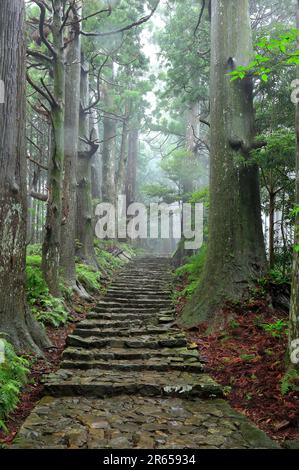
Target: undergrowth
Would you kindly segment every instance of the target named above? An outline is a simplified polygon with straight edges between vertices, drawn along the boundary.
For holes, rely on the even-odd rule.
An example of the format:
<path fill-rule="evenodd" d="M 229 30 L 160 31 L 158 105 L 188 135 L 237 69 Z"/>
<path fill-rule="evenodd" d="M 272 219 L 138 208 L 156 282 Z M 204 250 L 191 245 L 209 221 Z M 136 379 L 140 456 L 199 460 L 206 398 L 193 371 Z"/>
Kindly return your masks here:
<path fill-rule="evenodd" d="M 99 291 L 101 288 L 101 273 L 91 266 L 90 266 L 83 264 L 76 264 L 76 273 L 78 281 L 84 286 L 86 290 L 92 293 L 93 292 Z"/>
<path fill-rule="evenodd" d="M 205 261 L 206 255 L 206 245 L 204 245 L 199 249 L 198 253 L 188 258 L 187 263 L 180 267 L 175 271 L 175 275 L 178 280 L 182 279 L 186 279 L 186 285 L 183 290 L 178 293 L 176 291 L 175 296 L 190 298 L 194 292 L 199 284 Z"/>
<path fill-rule="evenodd" d="M 19 401 L 19 397 L 22 387 L 28 382 L 29 366 L 29 362 L 24 358 L 16 354 L 11 344 L 2 339 L 1 341 L 4 346 L 4 353 L 2 358 L 3 362 L 0 363 L 0 429 L 7 431 L 5 424 L 5 420 L 10 413 L 15 409 Z"/>
<path fill-rule="evenodd" d="M 68 312 L 65 306 L 63 299 L 53 297 L 50 293 L 41 271 L 41 256 L 36 254 L 27 256 L 26 263 L 26 288 L 27 300 L 31 308 L 32 312 L 38 321 L 45 325 L 50 325 L 56 327 L 66 324 L 68 320 Z"/>

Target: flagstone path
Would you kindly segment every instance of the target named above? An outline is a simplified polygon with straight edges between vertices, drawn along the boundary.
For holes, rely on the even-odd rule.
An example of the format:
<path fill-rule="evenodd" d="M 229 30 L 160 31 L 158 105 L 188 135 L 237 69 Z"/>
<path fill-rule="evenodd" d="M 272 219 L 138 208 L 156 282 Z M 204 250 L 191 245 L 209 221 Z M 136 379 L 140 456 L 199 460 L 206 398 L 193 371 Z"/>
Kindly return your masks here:
<path fill-rule="evenodd" d="M 172 277 L 170 261 L 166 258 L 145 257 L 136 259 L 125 266 L 109 288 L 105 297 L 69 337 L 60 370 L 45 377 L 45 395 L 24 423 L 12 447 L 18 448 L 132 448 L 162 449 L 203 448 L 274 448 L 276 444 L 242 415 L 234 411 L 223 398 L 222 388 L 206 373 L 197 352 L 187 343 L 185 335 L 174 324 L 175 314 L 171 299 L 171 285 Z"/>

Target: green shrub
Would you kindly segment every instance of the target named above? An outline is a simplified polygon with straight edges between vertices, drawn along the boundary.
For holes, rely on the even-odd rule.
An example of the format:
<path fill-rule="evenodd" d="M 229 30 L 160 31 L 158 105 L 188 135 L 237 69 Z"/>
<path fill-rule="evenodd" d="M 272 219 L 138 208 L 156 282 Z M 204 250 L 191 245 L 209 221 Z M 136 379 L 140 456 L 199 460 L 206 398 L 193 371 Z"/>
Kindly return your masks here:
<path fill-rule="evenodd" d="M 41 257 L 42 249 L 42 245 L 40 244 L 34 244 L 32 245 L 28 245 L 27 248 L 27 256 L 37 255 Z"/>
<path fill-rule="evenodd" d="M 196 255 L 191 256 L 186 264 L 180 267 L 175 271 L 175 275 L 178 279 L 182 277 L 187 277 L 187 286 L 179 293 L 180 297 L 182 295 L 188 297 L 192 296 L 192 295 L 198 286 L 199 285 L 206 257 L 206 245 L 203 245 L 199 251 Z"/>
<path fill-rule="evenodd" d="M 46 325 L 50 325 L 56 327 L 63 325 L 68 321 L 68 313 L 62 299 L 56 298 L 49 294 L 49 291 L 46 283 L 43 277 L 40 267 L 40 262 L 38 262 L 38 255 L 27 256 L 26 276 L 26 288 L 27 300 L 31 308 L 31 309 L 37 320 Z"/>
<path fill-rule="evenodd" d="M 100 272 L 91 266 L 90 266 L 83 264 L 77 264 L 76 267 L 76 274 L 79 282 L 85 287 L 87 291 L 95 292 L 99 290 L 100 290 L 101 286 L 100 282 L 101 278 Z"/>
<path fill-rule="evenodd" d="M 0 429 L 6 430 L 5 424 L 5 420 L 9 414 L 15 409 L 19 401 L 19 397 L 22 387 L 27 383 L 29 371 L 29 362 L 24 358 L 17 355 L 11 345 L 6 340 L 2 340 L 5 346 L 5 360 L 0 366 Z"/>
<path fill-rule="evenodd" d="M 277 320 L 276 322 L 272 323 L 263 323 L 260 325 L 263 330 L 271 334 L 271 336 L 276 337 L 280 337 L 284 336 L 288 334 L 288 321 L 284 320 Z"/>
<path fill-rule="evenodd" d="M 56 298 L 49 294 L 47 297 L 41 297 L 39 300 L 41 308 L 33 307 L 32 311 L 35 316 L 37 320 L 45 325 L 53 326 L 57 328 L 67 323 L 69 315 L 65 307 L 64 303 L 62 299 Z"/>
<path fill-rule="evenodd" d="M 282 395 L 286 395 L 289 391 L 299 391 L 299 373 L 296 369 L 290 368 L 285 374 L 282 379 L 281 382 L 281 391 Z"/>

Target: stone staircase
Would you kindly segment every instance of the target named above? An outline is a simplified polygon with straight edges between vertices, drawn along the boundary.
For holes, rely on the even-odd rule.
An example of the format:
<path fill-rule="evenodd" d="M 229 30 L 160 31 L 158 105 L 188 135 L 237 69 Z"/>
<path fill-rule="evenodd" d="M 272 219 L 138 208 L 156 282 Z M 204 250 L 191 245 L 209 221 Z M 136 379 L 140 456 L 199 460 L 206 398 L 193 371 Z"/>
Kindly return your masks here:
<path fill-rule="evenodd" d="M 45 384 L 46 392 L 53 396 L 86 396 L 101 397 L 119 394 L 120 390 L 125 393 L 142 393 L 148 396 L 161 395 L 182 396 L 186 395 L 211 397 L 222 396 L 222 389 L 206 375 L 196 351 L 188 347 L 185 335 L 174 326 L 175 314 L 171 298 L 171 286 L 172 276 L 169 258 L 140 258 L 126 266 L 109 288 L 105 297 L 68 338 L 68 347 L 64 352 L 60 370 L 47 377 Z"/>
<path fill-rule="evenodd" d="M 14 446 L 18 448 L 189 448 L 275 447 L 271 440 L 240 415 L 232 410 L 223 399 L 223 390 L 204 370 L 196 349 L 187 343 L 186 336 L 174 326 L 175 314 L 171 298 L 172 273 L 169 258 L 142 257 L 130 262 L 118 275 L 108 289 L 107 294 L 77 327 L 73 334 L 69 336 L 60 369 L 45 378 L 45 396 L 22 426 Z"/>

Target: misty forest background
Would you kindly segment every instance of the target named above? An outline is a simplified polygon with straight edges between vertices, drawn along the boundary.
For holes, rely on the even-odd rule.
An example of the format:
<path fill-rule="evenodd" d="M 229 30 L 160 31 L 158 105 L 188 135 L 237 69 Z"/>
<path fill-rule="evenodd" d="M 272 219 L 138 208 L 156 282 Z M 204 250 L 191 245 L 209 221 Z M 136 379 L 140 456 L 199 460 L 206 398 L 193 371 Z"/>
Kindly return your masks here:
<path fill-rule="evenodd" d="M 280 377 L 286 394 L 298 391 L 299 305 L 299 280 L 298 219 L 299 215 L 298 158 L 299 113 L 295 116 L 298 69 L 298 0 L 240 0 L 146 0 L 51 0 L 38 1 L 0 0 L 0 77 L 5 83 L 5 98 L 0 111 L 0 329 L 8 360 L 0 369 L 0 425 L 4 428 L 8 415 L 16 408 L 21 390 L 28 379 L 33 357 L 42 357 L 53 344 L 53 330 L 66 331 L 73 318 L 99 295 L 127 258 L 144 251 L 173 256 L 179 326 L 189 328 L 204 324 L 211 331 L 222 332 L 226 322 L 244 310 L 243 303 L 258 305 L 264 332 L 282 344 L 284 356 Z M 204 245 L 192 254 L 184 250 L 184 240 L 135 241 L 95 239 L 95 206 L 102 201 L 115 203 L 118 194 L 125 194 L 128 206 L 131 202 L 200 202 L 204 204 Z M 265 305 L 272 310 L 270 318 L 262 319 Z"/>

